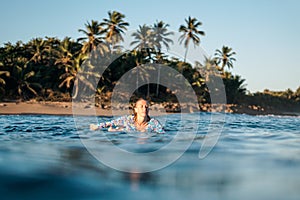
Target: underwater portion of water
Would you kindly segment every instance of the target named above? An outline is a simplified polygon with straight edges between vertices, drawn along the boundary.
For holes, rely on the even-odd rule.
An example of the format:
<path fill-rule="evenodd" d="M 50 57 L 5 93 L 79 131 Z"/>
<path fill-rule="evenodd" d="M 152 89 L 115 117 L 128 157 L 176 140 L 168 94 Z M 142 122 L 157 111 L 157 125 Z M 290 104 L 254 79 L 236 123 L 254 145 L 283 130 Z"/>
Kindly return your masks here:
<path fill-rule="evenodd" d="M 74 116 L 24 115 L 0 115 L 0 191 L 1 199 L 170 199 L 174 200 L 183 199 L 299 199 L 300 193 L 300 118 L 284 116 L 255 116 L 235 114 L 226 114 L 221 134 L 217 143 L 209 154 L 203 159 L 199 159 L 199 151 L 211 123 L 212 113 L 201 113 L 182 117 L 178 114 L 156 117 L 165 123 L 166 134 L 143 138 L 123 132 L 89 131 L 89 123 L 94 120 L 89 117 L 76 118 L 84 123 L 80 126 L 75 124 Z M 172 142 L 176 135 L 182 135 L 174 142 L 173 147 L 144 160 L 142 164 L 148 167 L 154 167 L 165 159 L 174 157 L 189 138 L 194 134 L 192 143 L 180 157 L 169 165 L 158 170 L 146 173 L 135 173 L 135 168 L 141 164 L 120 156 L 115 156 L 108 146 L 108 140 L 118 148 L 138 154 L 157 151 Z M 95 143 L 95 150 L 106 154 L 110 158 L 127 166 L 133 172 L 122 172 L 108 167 L 91 154 L 83 141 Z M 179 126 L 195 126 L 190 121 L 199 117 L 195 133 L 195 127 L 186 128 L 182 132 Z M 112 119 L 108 117 L 98 117 L 100 122 Z"/>

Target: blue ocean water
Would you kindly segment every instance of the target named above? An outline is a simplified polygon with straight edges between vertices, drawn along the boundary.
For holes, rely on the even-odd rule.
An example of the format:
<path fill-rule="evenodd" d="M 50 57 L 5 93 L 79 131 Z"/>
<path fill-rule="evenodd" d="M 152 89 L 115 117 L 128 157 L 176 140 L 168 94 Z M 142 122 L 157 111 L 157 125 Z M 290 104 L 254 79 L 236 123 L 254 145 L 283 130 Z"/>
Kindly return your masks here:
<path fill-rule="evenodd" d="M 83 117 L 75 119 L 81 121 L 81 127 L 75 124 L 74 116 L 26 115 L 0 115 L 0 191 L 1 199 L 173 199 L 299 199 L 300 193 L 300 118 L 287 116 L 255 116 L 235 114 L 226 114 L 220 137 L 211 152 L 204 159 L 199 159 L 199 150 L 206 137 L 213 113 L 200 113 L 195 136 L 191 144 L 178 159 L 169 165 L 155 171 L 144 173 L 135 173 L 134 169 L 141 164 L 118 157 L 118 162 L 127 166 L 132 172 L 122 172 L 107 166 L 94 156 L 82 141 L 95 142 L 95 151 L 101 151 L 113 159 L 117 159 L 107 146 L 108 140 L 119 148 L 136 153 L 154 152 L 167 145 L 179 134 L 183 135 L 174 142 L 175 148 L 167 149 L 153 157 L 145 160 L 143 164 L 150 167 L 160 162 L 162 158 L 168 158 L 174 156 L 185 142 L 190 139 L 190 133 L 195 129 L 185 129 L 182 133 L 179 127 L 191 123 L 199 114 L 194 114 L 180 118 L 180 114 L 156 117 L 165 123 L 166 134 L 142 138 L 138 136 L 122 132 L 110 133 L 103 131 L 89 132 L 88 125 L 94 120 L 90 117 Z M 98 117 L 98 121 L 106 121 L 112 119 L 107 117 Z"/>

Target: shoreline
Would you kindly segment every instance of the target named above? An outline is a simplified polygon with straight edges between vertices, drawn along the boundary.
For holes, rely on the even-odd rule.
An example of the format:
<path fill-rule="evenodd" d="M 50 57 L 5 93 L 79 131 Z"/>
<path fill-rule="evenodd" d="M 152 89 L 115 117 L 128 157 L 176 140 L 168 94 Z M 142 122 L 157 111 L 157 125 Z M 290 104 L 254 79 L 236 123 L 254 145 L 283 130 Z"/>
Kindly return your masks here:
<path fill-rule="evenodd" d="M 54 115 L 69 116 L 73 115 L 92 116 L 111 116 L 128 114 L 132 113 L 128 106 L 119 106 L 115 108 L 102 108 L 98 106 L 93 106 L 92 103 L 77 103 L 67 102 L 29 101 L 21 102 L 15 101 L 17 102 L 0 102 L 0 115 Z M 255 106 L 237 105 L 233 104 L 223 105 L 212 105 L 206 104 L 200 106 L 200 110 L 196 106 L 190 105 L 186 105 L 182 106 L 181 111 L 177 104 L 163 103 L 157 104 L 151 103 L 150 110 L 151 115 L 155 116 L 178 113 L 209 112 L 220 112 L 241 114 L 256 115 L 268 115 L 291 116 L 300 116 L 300 112 L 292 112 L 281 110 L 267 110 L 263 108 Z"/>

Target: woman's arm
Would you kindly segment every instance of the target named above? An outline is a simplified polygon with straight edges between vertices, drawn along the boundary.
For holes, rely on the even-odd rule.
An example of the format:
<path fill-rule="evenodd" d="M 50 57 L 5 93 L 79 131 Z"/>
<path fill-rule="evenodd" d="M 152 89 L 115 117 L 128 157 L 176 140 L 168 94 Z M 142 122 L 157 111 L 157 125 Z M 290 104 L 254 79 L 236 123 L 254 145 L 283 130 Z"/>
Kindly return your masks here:
<path fill-rule="evenodd" d="M 120 117 L 111 121 L 97 124 L 98 125 L 94 124 L 90 124 L 90 130 L 94 130 L 92 131 L 98 130 L 100 129 L 109 127 L 108 131 L 114 131 L 112 130 L 119 131 L 124 127 L 126 117 L 125 116 L 121 116 L 123 117 Z M 112 128 L 115 127 L 117 128 Z"/>
<path fill-rule="evenodd" d="M 112 125 L 112 123 L 110 122 L 106 122 L 104 123 L 94 124 L 90 124 L 90 130 L 94 130 L 93 131 L 108 127 L 111 127 Z"/>
<path fill-rule="evenodd" d="M 150 126 L 151 131 L 161 134 L 165 133 L 165 129 L 164 131 L 163 127 L 157 119 L 152 118 L 149 123 L 149 128 Z"/>

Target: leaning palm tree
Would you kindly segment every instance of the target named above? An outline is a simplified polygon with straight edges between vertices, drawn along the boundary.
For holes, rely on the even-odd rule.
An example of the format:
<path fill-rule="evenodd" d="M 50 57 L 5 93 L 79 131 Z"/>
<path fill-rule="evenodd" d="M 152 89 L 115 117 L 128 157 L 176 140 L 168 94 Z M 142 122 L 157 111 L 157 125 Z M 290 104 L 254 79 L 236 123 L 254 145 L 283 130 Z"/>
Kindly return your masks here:
<path fill-rule="evenodd" d="M 59 88 L 63 87 L 64 86 L 68 89 L 74 87 L 73 91 L 73 97 L 71 98 L 75 99 L 78 97 L 86 97 L 84 96 L 78 96 L 79 90 L 83 95 L 87 89 L 94 91 L 96 90 L 96 89 L 93 83 L 95 82 L 94 79 L 98 80 L 101 76 L 99 74 L 93 71 L 93 66 L 90 65 L 88 61 L 88 57 L 84 54 L 80 53 L 81 54 L 74 55 L 71 60 L 67 63 L 65 63 L 65 73 L 58 78 L 62 79 L 62 81 L 59 86 Z"/>
<path fill-rule="evenodd" d="M 184 46 L 186 49 L 184 58 L 184 62 L 186 62 L 186 60 L 189 44 L 189 43 L 191 39 L 194 44 L 194 46 L 198 46 L 200 44 L 200 40 L 199 35 L 205 36 L 203 35 L 205 35 L 204 31 L 199 31 L 197 28 L 203 24 L 195 18 L 191 18 L 189 15 L 188 19 L 185 19 L 186 25 L 181 25 L 179 28 L 179 32 L 183 32 L 183 33 L 179 38 L 180 45 L 183 41 L 184 42 Z"/>
<path fill-rule="evenodd" d="M 218 65 L 222 63 L 222 65 L 220 69 L 220 71 L 224 71 L 225 66 L 229 67 L 228 68 L 228 69 L 233 68 L 233 61 L 235 61 L 237 60 L 233 57 L 232 56 L 236 54 L 236 53 L 232 51 L 232 48 L 230 48 L 227 46 L 223 46 L 221 50 L 217 49 L 215 54 L 217 62 Z"/>
<path fill-rule="evenodd" d="M 53 62 L 54 63 L 56 59 L 57 55 L 58 53 L 59 55 L 59 51 L 58 48 L 61 42 L 61 40 L 57 38 L 53 37 L 46 37 L 45 44 L 46 42 L 45 46 L 45 50 L 44 51 L 46 55 L 48 62 L 48 63 L 51 67 Z"/>
<path fill-rule="evenodd" d="M 101 24 L 99 25 L 104 27 L 103 32 L 106 33 L 106 39 L 108 43 L 112 44 L 112 49 L 114 49 L 115 44 L 116 44 L 121 41 L 123 41 L 123 37 L 122 34 L 124 34 L 124 30 L 127 30 L 127 26 L 129 26 L 129 23 L 124 21 L 125 15 L 124 15 L 119 12 L 115 11 L 111 12 L 110 11 L 108 12 L 109 18 L 107 19 L 103 19 L 104 22 L 100 23 Z"/>
<path fill-rule="evenodd" d="M 31 61 L 35 63 L 43 63 L 44 57 L 45 59 L 46 45 L 46 41 L 44 39 L 40 38 L 34 38 L 36 39 L 32 39 L 26 46 L 26 52 L 32 55 L 29 61 L 27 62 L 31 62 Z"/>
<path fill-rule="evenodd" d="M 1 76 L 4 76 L 9 77 L 10 76 L 10 72 L 8 71 L 0 71 L 0 85 L 5 85 L 6 83 L 4 78 L 1 78 Z"/>
<path fill-rule="evenodd" d="M 73 41 L 72 41 L 70 37 L 65 37 L 60 43 L 58 47 L 58 52 L 56 56 L 56 60 L 55 65 L 61 66 L 65 66 L 69 63 L 72 62 L 72 57 L 75 55 L 73 54 L 78 54 L 81 52 L 79 51 L 82 46 L 77 43 Z"/>
<path fill-rule="evenodd" d="M 101 35 L 103 32 L 103 31 L 100 24 L 96 21 L 92 20 L 91 23 L 88 22 L 85 24 L 86 30 L 80 29 L 78 31 L 83 33 L 87 36 L 76 39 L 78 42 L 83 41 L 84 41 L 82 49 L 82 52 L 83 54 L 93 52 L 91 51 L 96 50 L 97 46 L 102 42 L 103 38 Z"/>

